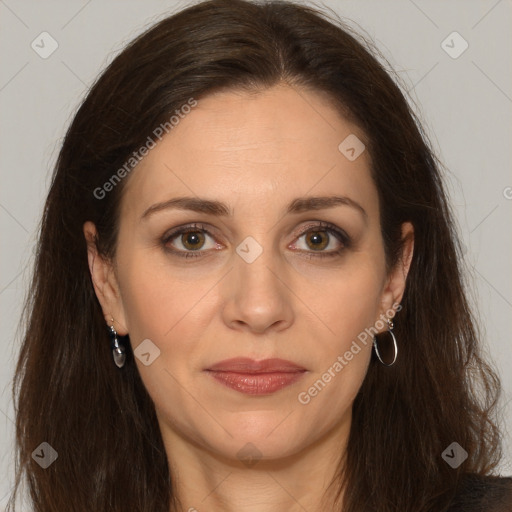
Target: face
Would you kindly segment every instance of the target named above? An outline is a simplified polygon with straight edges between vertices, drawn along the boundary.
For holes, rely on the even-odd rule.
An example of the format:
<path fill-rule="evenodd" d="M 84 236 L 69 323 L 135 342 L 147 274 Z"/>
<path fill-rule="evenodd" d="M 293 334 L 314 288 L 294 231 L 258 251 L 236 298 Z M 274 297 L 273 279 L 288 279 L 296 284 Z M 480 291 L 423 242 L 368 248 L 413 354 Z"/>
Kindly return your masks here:
<path fill-rule="evenodd" d="M 250 442 L 264 460 L 296 455 L 323 438 L 348 429 L 352 404 L 368 369 L 371 352 L 371 338 L 362 343 L 364 329 L 377 325 L 379 331 L 387 330 L 381 319 L 402 297 L 410 254 L 403 265 L 387 275 L 380 227 L 378 193 L 370 175 L 370 160 L 367 150 L 354 159 L 365 136 L 357 127 L 344 120 L 322 95 L 281 85 L 257 94 L 229 91 L 206 97 L 148 153 L 127 179 L 122 202 L 117 252 L 114 262 L 103 261 L 90 247 L 89 260 L 96 291 L 107 320 L 112 316 L 119 334 L 129 334 L 136 361 L 142 379 L 155 404 L 164 440 L 170 443 L 185 442 L 229 459 L 240 459 L 239 451 Z M 215 364 L 234 358 L 249 358 L 253 363 L 228 362 L 213 372 Z M 88 239 L 95 227 L 87 222 L 83 229 Z M 262 363 L 256 362 L 276 358 L 289 362 Z M 186 197 L 194 201 L 174 201 Z"/>

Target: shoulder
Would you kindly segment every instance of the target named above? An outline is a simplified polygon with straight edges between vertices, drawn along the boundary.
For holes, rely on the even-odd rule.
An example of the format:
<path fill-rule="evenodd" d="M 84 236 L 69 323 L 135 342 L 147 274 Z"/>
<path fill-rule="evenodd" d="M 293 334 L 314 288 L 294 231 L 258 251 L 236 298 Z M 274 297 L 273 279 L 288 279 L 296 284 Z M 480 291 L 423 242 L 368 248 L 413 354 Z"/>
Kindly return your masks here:
<path fill-rule="evenodd" d="M 457 490 L 451 505 L 447 512 L 512 512 L 512 477 L 491 476 L 487 476 L 475 474 L 465 474 L 462 479 L 460 485 Z"/>

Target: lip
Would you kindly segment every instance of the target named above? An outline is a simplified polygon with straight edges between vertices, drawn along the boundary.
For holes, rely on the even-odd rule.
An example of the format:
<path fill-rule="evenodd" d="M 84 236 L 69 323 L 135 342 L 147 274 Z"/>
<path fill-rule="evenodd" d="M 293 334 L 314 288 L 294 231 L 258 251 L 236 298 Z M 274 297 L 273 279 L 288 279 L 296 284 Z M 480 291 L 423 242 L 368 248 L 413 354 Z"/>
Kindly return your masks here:
<path fill-rule="evenodd" d="M 258 361 L 253 360 L 249 358 L 232 358 L 234 359 L 224 360 L 204 370 L 220 383 L 230 388 L 245 394 L 256 395 L 264 395 L 273 393 L 286 387 L 297 381 L 305 374 L 307 370 L 301 366 L 289 361 L 275 358 Z"/>
<path fill-rule="evenodd" d="M 213 371 L 258 374 L 263 373 L 290 373 L 300 371 L 305 371 L 306 369 L 299 365 L 287 360 L 275 358 L 257 361 L 246 357 L 238 357 L 218 362 L 210 367 L 207 368 L 208 371 Z"/>

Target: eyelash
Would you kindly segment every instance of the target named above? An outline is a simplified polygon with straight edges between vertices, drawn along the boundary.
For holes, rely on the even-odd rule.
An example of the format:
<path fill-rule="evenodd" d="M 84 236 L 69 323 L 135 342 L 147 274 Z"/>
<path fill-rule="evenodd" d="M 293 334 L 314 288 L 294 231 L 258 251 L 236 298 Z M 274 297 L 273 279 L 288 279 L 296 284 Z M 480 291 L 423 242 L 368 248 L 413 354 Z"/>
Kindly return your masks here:
<path fill-rule="evenodd" d="M 351 239 L 346 233 L 335 226 L 335 225 L 328 222 L 321 221 L 316 224 L 307 226 L 297 238 L 299 238 L 311 232 L 327 232 L 334 235 L 343 245 L 340 249 L 333 251 L 316 253 L 313 251 L 308 253 L 307 258 L 322 258 L 340 256 L 342 252 L 351 247 Z M 213 236 L 205 226 L 198 223 L 184 226 L 177 228 L 163 236 L 162 241 L 165 250 L 177 256 L 187 258 L 193 258 L 202 257 L 202 250 L 192 251 L 182 251 L 169 248 L 167 244 L 175 238 L 180 235 L 188 233 L 202 232 L 213 238 Z"/>

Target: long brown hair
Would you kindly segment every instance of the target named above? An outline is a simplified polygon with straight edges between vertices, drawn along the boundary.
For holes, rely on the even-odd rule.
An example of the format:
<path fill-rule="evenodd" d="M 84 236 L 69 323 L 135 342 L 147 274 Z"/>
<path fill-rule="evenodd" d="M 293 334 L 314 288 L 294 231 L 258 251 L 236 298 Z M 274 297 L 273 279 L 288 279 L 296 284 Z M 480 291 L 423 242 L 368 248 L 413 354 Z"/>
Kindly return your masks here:
<path fill-rule="evenodd" d="M 127 176 L 100 199 L 96 193 L 164 121 L 189 101 L 223 89 L 258 90 L 281 83 L 325 93 L 339 113 L 357 124 L 367 136 L 372 175 L 378 190 L 383 237 L 388 268 L 395 266 L 401 250 L 400 225 L 409 220 L 415 229 L 415 250 L 395 331 L 400 349 L 398 362 L 388 369 L 373 360 L 355 402 L 346 463 L 332 482 L 339 490 L 345 485 L 344 512 L 420 512 L 445 510 L 464 473 L 490 474 L 501 458 L 501 443 L 494 416 L 499 389 L 498 377 L 480 356 L 478 343 L 481 336 L 468 304 L 458 235 L 443 186 L 441 167 L 421 126 L 391 73 L 379 62 L 377 49 L 332 14 L 289 2 L 254 3 L 243 0 L 211 0 L 188 7 L 156 24 L 126 47 L 99 77 L 77 112 L 62 144 L 42 218 L 33 279 L 24 308 L 24 334 L 14 385 L 17 437 L 16 490 L 26 481 L 35 512 L 92 511 L 168 512 L 173 502 L 172 480 L 153 404 L 141 381 L 131 351 L 121 372 L 113 364 L 105 321 L 91 282 L 82 227 L 87 219 L 96 223 L 99 253 L 112 258 L 115 253 L 120 201 Z M 455 470 L 443 461 L 441 453 L 454 441 L 466 450 L 469 458 Z M 51 444 L 59 458 L 45 470 L 30 456 L 42 441 Z"/>

